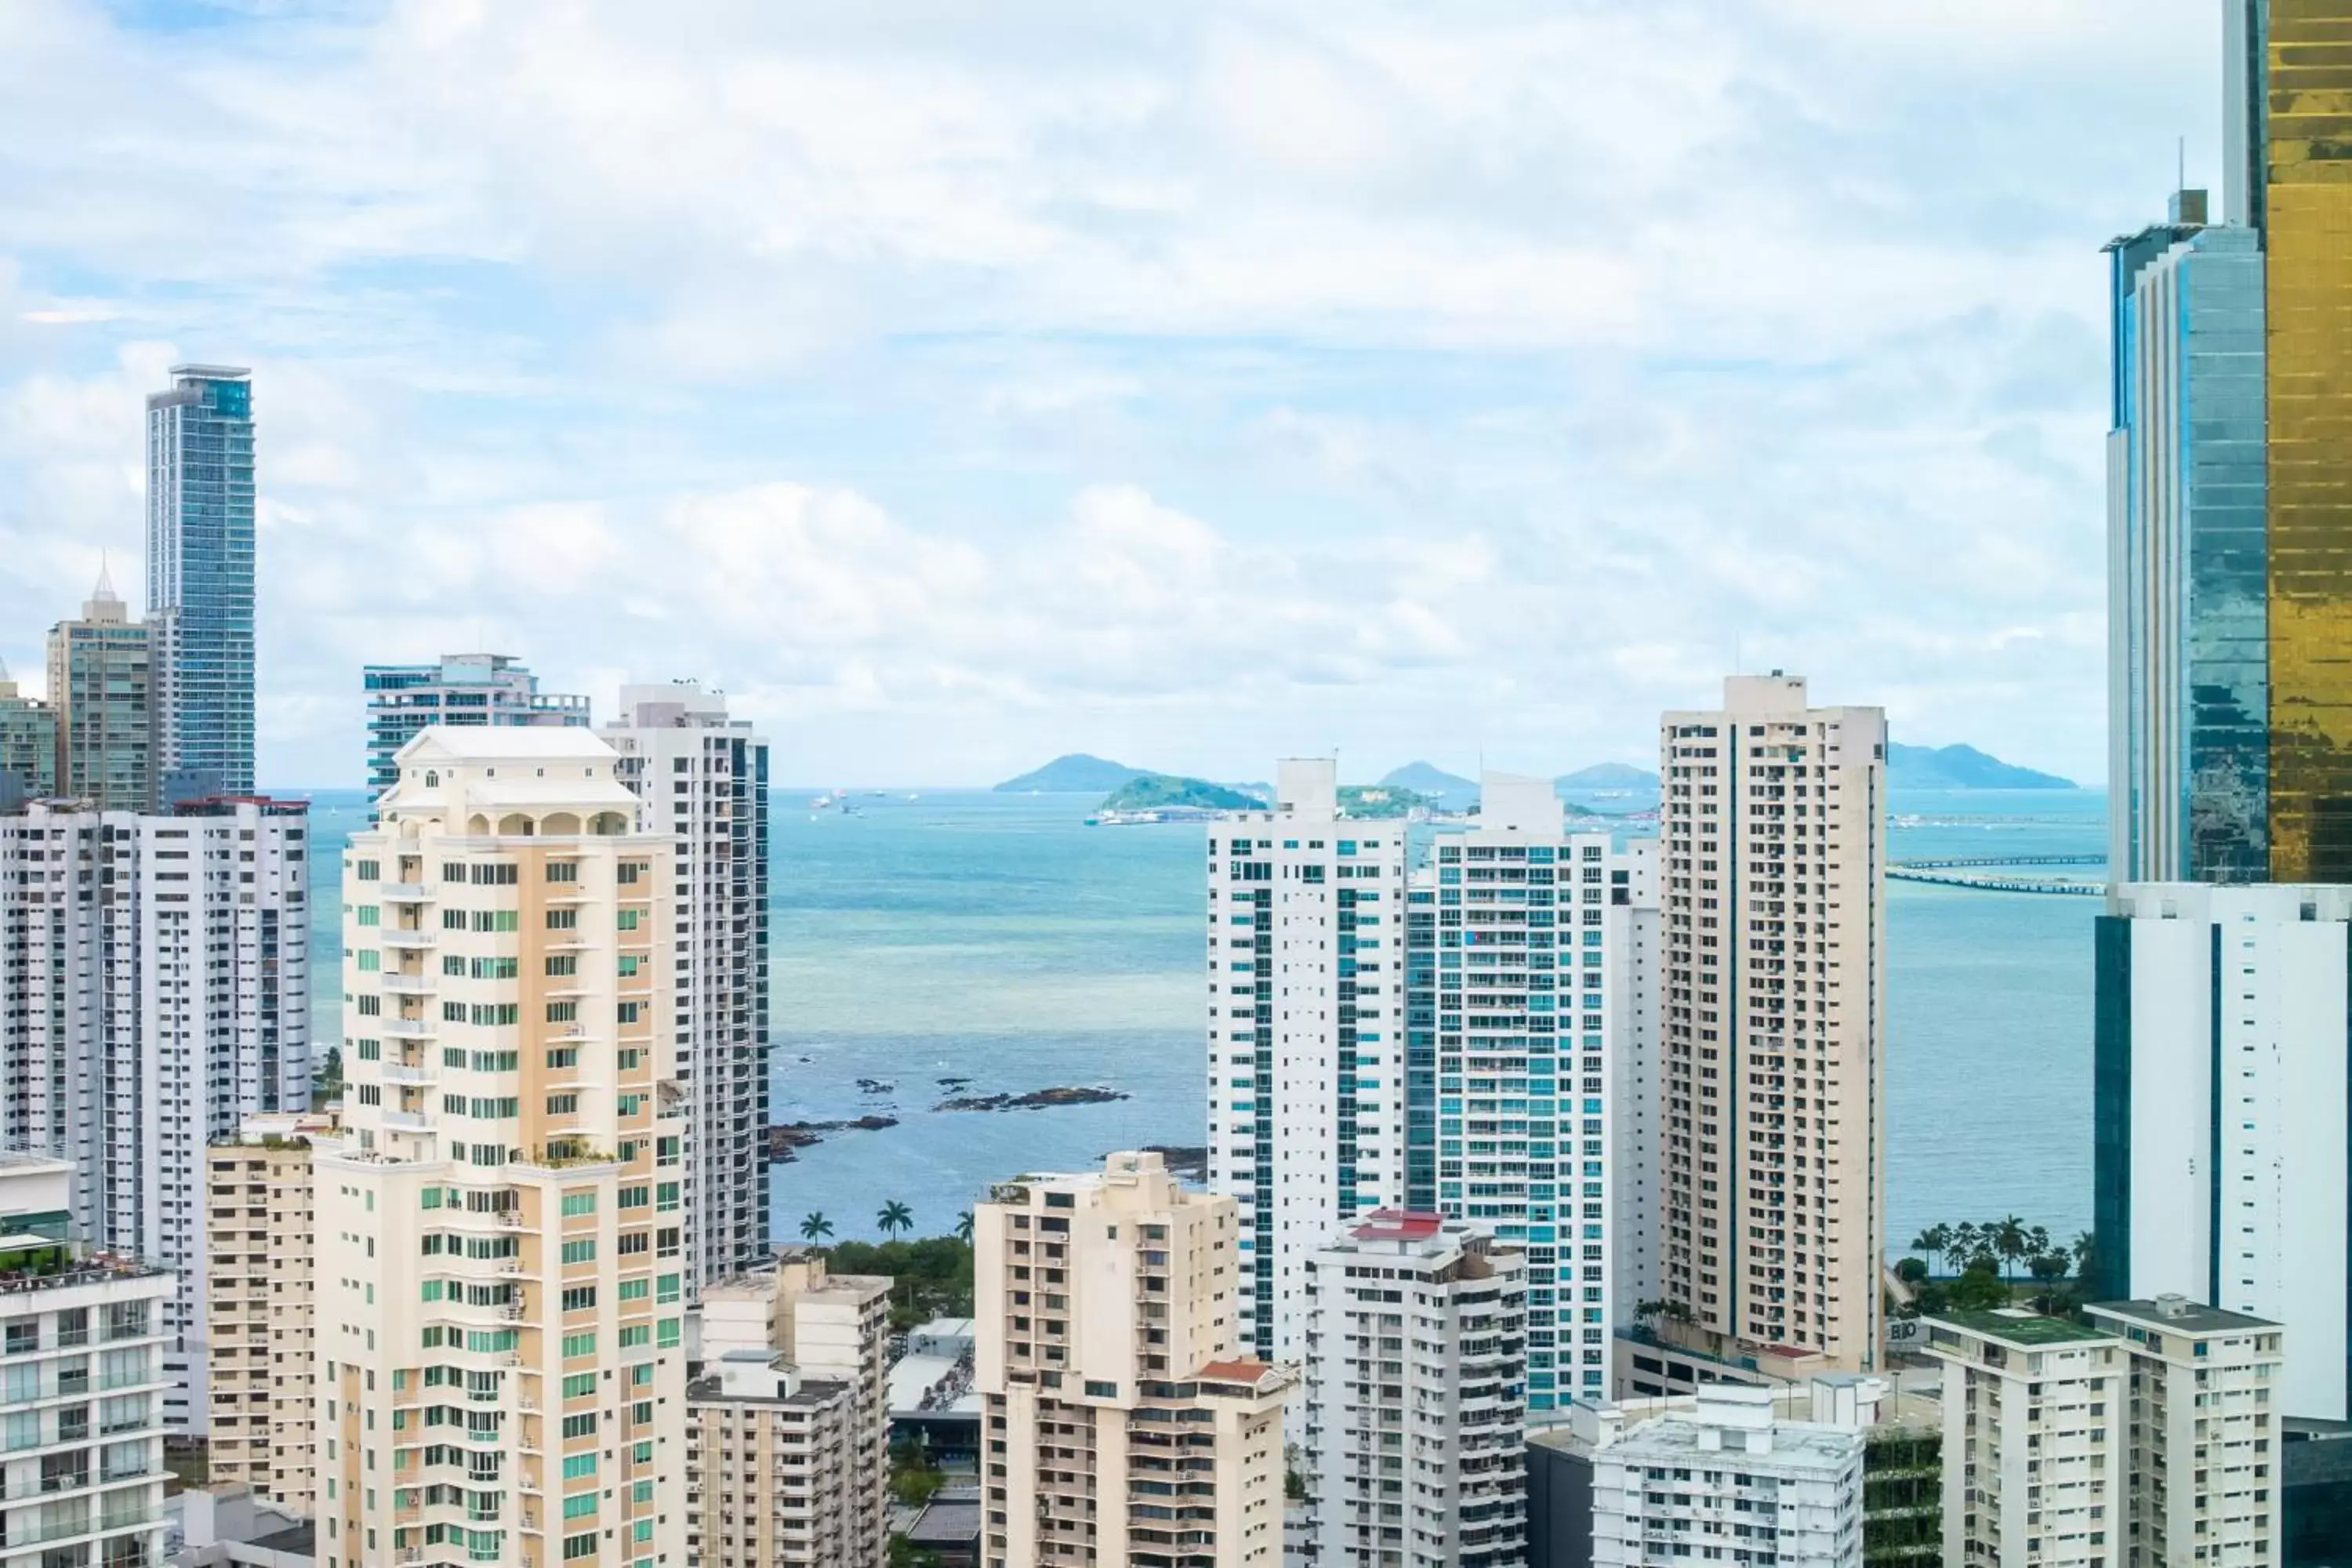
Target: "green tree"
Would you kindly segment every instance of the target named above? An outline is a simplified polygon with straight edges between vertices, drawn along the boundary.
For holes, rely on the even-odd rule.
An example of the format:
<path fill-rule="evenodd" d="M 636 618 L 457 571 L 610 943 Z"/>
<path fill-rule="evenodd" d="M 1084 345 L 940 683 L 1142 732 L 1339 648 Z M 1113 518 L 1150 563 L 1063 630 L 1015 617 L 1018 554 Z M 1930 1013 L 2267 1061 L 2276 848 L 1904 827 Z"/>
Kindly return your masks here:
<path fill-rule="evenodd" d="M 1980 1259 L 1972 1265 L 1949 1287 L 1946 1300 L 1951 1309 L 1960 1310 L 1991 1310 L 2010 1304 L 2010 1289 L 1987 1260 Z"/>
<path fill-rule="evenodd" d="M 2095 1233 L 2086 1231 L 2078 1234 L 2071 1245 L 2070 1250 L 2074 1258 L 2075 1278 L 2087 1285 L 2095 1269 L 2097 1258 L 2097 1244 Z"/>
<path fill-rule="evenodd" d="M 955 1230 L 956 1237 L 969 1247 L 972 1241 L 974 1233 L 975 1218 L 973 1210 L 968 1209 L 961 1213 Z"/>
<path fill-rule="evenodd" d="M 1910 1244 L 1912 1248 L 1933 1258 L 1939 1273 L 1952 1242 L 1952 1227 L 1948 1224 L 1939 1223 L 1922 1231 Z"/>
<path fill-rule="evenodd" d="M 1907 1257 L 1899 1260 L 1895 1267 L 1895 1276 L 1906 1284 L 1916 1287 L 1927 1283 L 1930 1277 L 1927 1264 L 1923 1259 L 1914 1257 Z"/>
<path fill-rule="evenodd" d="M 877 1211 L 877 1225 L 886 1237 L 895 1237 L 911 1230 L 914 1223 L 909 1206 L 898 1200 L 889 1200 Z"/>
<path fill-rule="evenodd" d="M 1989 1248 L 2004 1266 L 2002 1275 L 2005 1281 L 2013 1278 L 2014 1265 L 2024 1258 L 2028 1252 L 2028 1232 L 2024 1221 L 2012 1214 L 1985 1228 L 1990 1233 L 1984 1238 Z"/>
<path fill-rule="evenodd" d="M 1950 1247 L 1947 1259 L 1947 1273 L 1956 1274 L 1965 1272 L 1977 1259 L 1983 1250 L 1979 1230 L 1976 1225 L 1964 1221 L 1952 1227 Z"/>
<path fill-rule="evenodd" d="M 799 1226 L 800 1233 L 805 1241 L 814 1245 L 833 1236 L 835 1228 L 822 1211 L 814 1211 L 803 1217 Z"/>

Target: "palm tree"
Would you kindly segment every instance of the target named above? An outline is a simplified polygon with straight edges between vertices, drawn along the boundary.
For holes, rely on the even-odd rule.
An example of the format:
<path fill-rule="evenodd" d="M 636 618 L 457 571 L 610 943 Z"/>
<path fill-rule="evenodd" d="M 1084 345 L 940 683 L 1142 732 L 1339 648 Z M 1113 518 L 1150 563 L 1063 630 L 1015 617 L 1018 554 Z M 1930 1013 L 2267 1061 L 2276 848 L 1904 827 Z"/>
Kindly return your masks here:
<path fill-rule="evenodd" d="M 799 1226 L 800 1233 L 804 1240 L 814 1245 L 833 1236 L 835 1228 L 831 1221 L 820 1211 L 814 1211 L 804 1216 Z"/>
<path fill-rule="evenodd" d="M 1983 1245 L 1979 1227 L 1972 1223 L 1964 1221 L 1952 1228 L 1949 1258 L 1955 1273 L 1963 1273 L 1973 1264 L 1982 1249 Z"/>
<path fill-rule="evenodd" d="M 1988 1228 L 1991 1233 L 1987 1243 L 2007 1268 L 2003 1271 L 2004 1284 L 2013 1281 L 2013 1265 L 2027 1255 L 2027 1227 L 2021 1218 L 2011 1214 Z"/>
<path fill-rule="evenodd" d="M 877 1211 L 877 1226 L 887 1236 L 895 1236 L 912 1229 L 913 1222 L 910 1208 L 899 1200 L 889 1200 Z"/>
<path fill-rule="evenodd" d="M 1952 1240 L 1951 1226 L 1946 1224 L 1939 1223 L 1922 1231 L 1910 1244 L 1913 1248 L 1933 1258 L 1941 1266 Z"/>
<path fill-rule="evenodd" d="M 973 1210 L 967 1209 L 960 1215 L 955 1229 L 958 1238 L 968 1246 L 972 1244 L 975 1222 Z"/>
<path fill-rule="evenodd" d="M 2085 1231 L 2077 1235 L 2069 1249 L 2074 1258 L 2076 1279 L 2086 1281 L 2092 1270 L 2096 1254 L 2096 1237 L 2094 1232 Z"/>

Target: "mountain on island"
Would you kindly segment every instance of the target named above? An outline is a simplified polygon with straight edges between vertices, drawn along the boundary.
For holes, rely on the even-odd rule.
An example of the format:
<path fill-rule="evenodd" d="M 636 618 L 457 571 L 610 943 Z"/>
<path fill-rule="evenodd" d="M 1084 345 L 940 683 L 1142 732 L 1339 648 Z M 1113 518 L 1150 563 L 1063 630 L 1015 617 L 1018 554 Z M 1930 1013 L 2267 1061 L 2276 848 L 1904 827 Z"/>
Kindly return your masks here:
<path fill-rule="evenodd" d="M 1428 763 L 1418 761 L 1392 770 L 1380 781 L 1381 787 L 1407 789 L 1427 797 L 1439 807 L 1448 810 L 1467 810 L 1476 804 L 1480 791 L 1479 782 L 1446 772 Z"/>
<path fill-rule="evenodd" d="M 1890 786 L 1929 789 L 2074 789 L 2077 786 L 2069 779 L 2007 763 L 1964 743 L 1934 748 L 1888 742 L 1888 771 Z"/>
<path fill-rule="evenodd" d="M 1136 811 L 1180 807 L 1210 810 L 1240 810 L 1261 809 L 1266 805 L 1263 799 L 1210 781 L 1163 774 L 1141 773 L 1116 788 L 1101 804 L 1104 811 Z"/>
<path fill-rule="evenodd" d="M 1602 763 L 1565 774 L 1555 780 L 1555 787 L 1565 790 L 1654 790 L 1661 783 L 1657 774 L 1636 767 L 1616 763 Z"/>
<path fill-rule="evenodd" d="M 997 793 L 1040 793 L 1107 794 L 1149 775 L 1146 771 L 1084 753 L 1071 753 L 1059 758 L 1040 768 L 993 786 Z"/>

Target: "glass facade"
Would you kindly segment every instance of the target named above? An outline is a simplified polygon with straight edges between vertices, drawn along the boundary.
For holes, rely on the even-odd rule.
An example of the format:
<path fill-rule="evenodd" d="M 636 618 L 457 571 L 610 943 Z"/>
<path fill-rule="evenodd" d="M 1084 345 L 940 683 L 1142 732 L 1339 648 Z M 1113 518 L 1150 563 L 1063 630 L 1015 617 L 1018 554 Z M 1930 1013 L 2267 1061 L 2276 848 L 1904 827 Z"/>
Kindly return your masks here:
<path fill-rule="evenodd" d="M 173 389 L 148 397 L 148 474 L 147 595 L 149 620 L 155 632 L 161 771 L 181 788 L 242 795 L 254 792 L 256 495 L 254 431 L 249 372 L 229 367 L 174 365 Z"/>
<path fill-rule="evenodd" d="M 2271 0 L 2262 46 L 2266 91 L 2256 97 L 2266 184 L 2261 208 L 2267 253 L 2271 743 L 2271 876 L 2280 881 L 2352 882 L 2352 0 Z"/>
<path fill-rule="evenodd" d="M 588 727 L 592 720 L 588 697 L 540 692 L 538 677 L 518 659 L 499 654 L 448 655 L 435 663 L 366 666 L 362 675 L 368 705 L 368 785 L 371 804 L 397 780 L 396 754 L 414 736 L 431 725 Z"/>
<path fill-rule="evenodd" d="M 2110 564 L 2116 869 L 2129 880 L 2259 881 L 2268 873 L 2269 667 L 2266 562 L 2263 265 L 2258 238 L 2250 228 L 2201 226 L 2203 194 L 2182 193 L 2171 221 L 2113 244 L 2114 430 L 2110 437 Z"/>

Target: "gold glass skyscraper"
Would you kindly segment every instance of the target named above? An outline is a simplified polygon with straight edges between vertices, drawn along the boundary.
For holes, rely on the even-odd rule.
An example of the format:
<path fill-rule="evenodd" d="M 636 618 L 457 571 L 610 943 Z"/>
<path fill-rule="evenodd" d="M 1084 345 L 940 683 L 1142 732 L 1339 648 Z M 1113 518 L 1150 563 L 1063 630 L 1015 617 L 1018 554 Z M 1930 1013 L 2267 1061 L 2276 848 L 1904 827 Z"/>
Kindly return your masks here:
<path fill-rule="evenodd" d="M 2352 881 L 2352 0 L 2271 0 L 2250 5 L 2232 34 L 2254 66 L 2239 125 L 2249 166 L 2247 212 L 2263 229 L 2266 257 L 2272 878 L 2280 881 Z"/>

